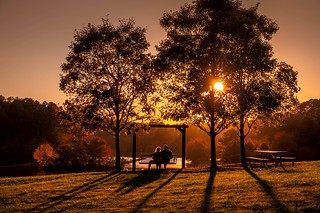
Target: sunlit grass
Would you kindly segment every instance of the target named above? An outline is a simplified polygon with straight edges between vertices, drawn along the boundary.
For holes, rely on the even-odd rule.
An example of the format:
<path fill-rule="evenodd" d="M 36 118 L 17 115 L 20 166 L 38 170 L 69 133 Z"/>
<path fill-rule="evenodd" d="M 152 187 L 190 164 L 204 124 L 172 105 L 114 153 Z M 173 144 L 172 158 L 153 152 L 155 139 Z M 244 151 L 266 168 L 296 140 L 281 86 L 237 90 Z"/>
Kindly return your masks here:
<path fill-rule="evenodd" d="M 0 178 L 0 212 L 9 212 L 25 211 L 36 212 L 91 212 L 95 211 L 108 212 L 203 212 L 248 211 L 295 212 L 320 212 L 320 201 L 320 161 L 316 162 L 308 162 L 296 163 L 294 168 L 287 164 L 284 168 L 256 169 L 252 171 L 236 170 L 228 170 L 211 174 L 205 171 L 173 170 L 159 173 L 155 171 L 131 172 L 125 172 L 116 174 L 99 172 L 91 173 L 65 174 L 42 176 L 7 178 Z"/>

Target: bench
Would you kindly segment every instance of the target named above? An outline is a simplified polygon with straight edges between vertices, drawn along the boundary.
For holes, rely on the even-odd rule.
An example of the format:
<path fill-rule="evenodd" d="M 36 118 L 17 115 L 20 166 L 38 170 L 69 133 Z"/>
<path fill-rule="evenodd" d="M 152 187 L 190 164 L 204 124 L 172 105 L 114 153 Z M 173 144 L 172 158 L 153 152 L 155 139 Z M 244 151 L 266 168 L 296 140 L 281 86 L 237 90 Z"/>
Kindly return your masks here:
<path fill-rule="evenodd" d="M 292 162 L 292 168 L 294 165 L 295 160 L 296 162 L 296 157 L 276 157 L 277 161 L 281 164 L 279 165 L 282 165 L 282 162 Z"/>
<path fill-rule="evenodd" d="M 267 165 L 267 163 L 270 162 L 270 159 L 266 158 L 252 157 L 247 157 L 247 159 L 251 168 L 253 168 L 251 164 L 251 162 L 257 162 L 261 163 L 261 166 L 265 165 L 266 167 Z"/>
<path fill-rule="evenodd" d="M 149 164 L 150 160 L 152 160 L 152 158 L 150 154 L 148 155 L 141 155 L 139 159 L 139 164 Z M 177 164 L 177 155 L 173 155 L 173 157 L 174 158 L 170 159 L 169 163 L 166 164 Z M 151 164 L 155 164 L 154 162 Z"/>

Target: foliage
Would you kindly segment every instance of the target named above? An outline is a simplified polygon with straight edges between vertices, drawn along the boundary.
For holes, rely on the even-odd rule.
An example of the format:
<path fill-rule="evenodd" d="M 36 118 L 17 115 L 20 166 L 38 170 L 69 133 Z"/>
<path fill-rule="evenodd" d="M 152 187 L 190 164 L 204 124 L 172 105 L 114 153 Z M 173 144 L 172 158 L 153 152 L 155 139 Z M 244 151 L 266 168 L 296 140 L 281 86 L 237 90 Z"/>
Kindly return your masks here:
<path fill-rule="evenodd" d="M 51 166 L 55 164 L 55 162 L 59 157 L 58 153 L 56 152 L 50 144 L 46 143 L 42 144 L 40 144 L 40 146 L 34 151 L 33 156 L 34 158 L 40 166 L 44 167 L 47 166 Z"/>
<path fill-rule="evenodd" d="M 120 170 L 120 151 L 119 138 L 120 132 L 129 128 L 131 123 L 137 121 L 144 121 L 149 118 L 153 106 L 147 94 L 152 91 L 153 80 L 151 58 L 150 54 L 145 53 L 149 45 L 145 36 L 146 30 L 136 26 L 132 19 L 127 21 L 121 20 L 119 26 L 114 27 L 108 19 L 102 19 L 102 24 L 96 26 L 89 24 L 81 30 L 76 30 L 74 36 L 74 40 L 71 44 L 69 53 L 65 63 L 61 64 L 62 72 L 60 84 L 60 89 L 68 96 L 68 100 L 64 103 L 65 117 L 74 124 L 80 124 L 87 129 L 94 130 L 100 129 L 106 131 L 115 137 L 116 147 L 116 169 Z"/>
<path fill-rule="evenodd" d="M 107 165 L 111 162 L 110 158 L 112 155 L 112 151 L 107 141 L 99 137 L 91 135 L 83 135 L 65 134 L 62 135 L 56 148 L 47 143 L 41 144 L 34 152 L 33 156 L 39 165 L 43 167 L 59 168 L 64 169 L 80 168 L 84 167 L 88 168 L 91 167 L 92 169 L 96 166 Z"/>
<path fill-rule="evenodd" d="M 186 145 L 187 154 L 187 158 L 191 160 L 192 161 L 192 165 L 196 165 L 204 163 L 209 163 L 210 159 L 210 144 L 209 142 L 202 139 L 198 139 L 196 138 L 188 141 Z"/>
<path fill-rule="evenodd" d="M 290 111 L 292 106 L 298 102 L 295 95 L 299 90 L 297 86 L 297 72 L 289 65 L 277 62 L 273 57 L 272 48 L 269 41 L 278 28 L 277 24 L 265 16 L 257 14 L 258 6 L 247 9 L 243 8 L 240 1 L 222 0 L 213 1 L 205 0 L 198 0 L 190 4 L 186 4 L 177 12 L 166 12 L 161 20 L 161 24 L 167 32 L 167 38 L 158 46 L 159 53 L 157 62 L 160 70 L 165 70 L 166 79 L 171 78 L 167 83 L 167 87 L 170 91 L 167 97 L 170 106 L 166 113 L 174 119 L 188 118 L 193 123 L 208 133 L 211 137 L 211 147 L 214 153 L 215 136 L 228 127 L 231 121 L 238 128 L 241 148 L 241 162 L 245 167 L 245 158 L 244 139 L 257 119 L 265 116 L 272 117 L 279 116 Z M 222 81 L 225 85 L 225 92 L 217 95 L 210 85 L 216 81 Z"/>
<path fill-rule="evenodd" d="M 241 148 L 241 162 L 245 167 L 245 138 L 249 133 L 257 119 L 269 118 L 273 121 L 278 121 L 282 119 L 283 115 L 291 112 L 293 107 L 298 103 L 296 94 L 299 90 L 297 83 L 297 72 L 293 70 L 293 67 L 283 62 L 277 62 L 273 57 L 272 47 L 269 41 L 277 30 L 277 24 L 263 16 L 257 14 L 257 6 L 240 14 L 235 24 L 239 30 L 236 36 L 228 38 L 228 49 L 224 55 L 225 60 L 222 66 L 227 73 L 226 79 L 233 101 L 231 104 L 235 114 L 234 125 L 238 128 Z"/>
<path fill-rule="evenodd" d="M 222 157 L 222 162 L 227 163 L 237 163 L 241 162 L 240 149 L 239 138 L 236 129 L 228 129 L 228 130 L 224 132 L 219 140 L 219 144 L 221 144 L 222 148 L 222 154 L 221 159 Z M 257 145 L 252 143 L 253 142 L 249 139 L 246 144 L 246 152 L 249 156 L 253 156 L 255 155 L 254 151 L 257 147 Z"/>
<path fill-rule="evenodd" d="M 255 156 L 253 149 L 264 149 L 283 150 L 287 150 L 289 156 L 295 156 L 299 160 L 319 160 L 320 152 L 319 154 L 320 138 L 319 130 L 320 126 L 320 99 L 311 99 L 311 100 L 301 103 L 297 106 L 295 111 L 281 123 L 277 123 L 272 125 L 270 123 L 259 120 L 256 121 L 257 125 L 246 138 L 246 153 L 250 156 Z M 232 145 L 237 139 L 237 133 L 235 129 L 230 129 L 225 132 L 222 135 L 219 139 L 218 143 L 221 147 L 227 158 L 227 153 L 233 149 L 238 149 L 239 145 L 234 144 L 232 149 Z M 253 146 L 248 147 L 249 143 Z"/>
<path fill-rule="evenodd" d="M 213 84 L 218 81 L 224 81 L 227 73 L 223 69 L 224 57 L 230 50 L 230 45 L 227 41 L 238 34 L 238 29 L 232 28 L 235 21 L 239 19 L 239 15 L 248 11 L 241 9 L 239 3 L 227 0 L 210 1 L 208 0 L 198 0 L 190 4 L 187 3 L 176 12 L 166 12 L 161 20 L 161 26 L 167 31 L 167 38 L 156 48 L 159 52 L 156 62 L 157 68 L 164 71 L 165 80 L 164 86 L 168 92 L 165 97 L 168 101 L 168 105 L 165 107 L 164 114 L 169 117 L 176 120 L 187 120 L 204 131 L 210 136 L 211 150 L 211 164 L 213 171 L 216 167 L 215 137 L 232 123 L 233 109 L 229 107 L 230 103 L 234 101 L 228 92 L 228 88 L 223 92 L 215 91 Z"/>
<path fill-rule="evenodd" d="M 33 161 L 33 152 L 39 145 L 45 141 L 51 144 L 57 144 L 58 136 L 61 129 L 56 118 L 56 114 L 58 107 L 53 103 L 44 102 L 40 103 L 30 98 L 12 98 L 14 97 L 5 98 L 0 95 L 0 161 L 11 162 L 28 162 Z"/>
<path fill-rule="evenodd" d="M 70 167 L 90 166 L 101 165 L 105 165 L 108 161 L 112 154 L 111 148 L 108 144 L 108 142 L 104 140 L 99 137 L 90 135 L 86 136 L 78 136 L 71 134 L 67 134 L 62 137 L 58 146 L 57 150 L 59 157 L 56 162 L 55 166 Z"/>
<path fill-rule="evenodd" d="M 225 26 L 222 20 L 221 14 L 227 16 L 236 11 L 239 6 L 229 1 L 225 1 L 221 6 L 215 1 L 208 2 L 202 1 L 196 1 L 192 4 L 186 4 L 180 8 L 177 12 L 165 12 L 160 23 L 167 33 L 167 39 L 163 40 L 157 48 L 159 52 L 156 62 L 157 67 L 162 73 L 164 79 L 163 84 L 166 92 L 165 97 L 168 101 L 163 111 L 165 116 L 175 120 L 186 120 L 196 125 L 209 135 L 213 136 L 219 133 L 231 123 L 227 120 L 231 115 L 229 110 L 224 102 L 230 101 L 226 93 L 214 91 L 213 84 L 223 78 L 221 69 L 219 69 L 218 62 L 219 55 L 223 53 L 223 40 L 216 34 L 223 33 Z M 222 24 L 221 27 L 218 23 Z"/>
<path fill-rule="evenodd" d="M 273 148 L 278 149 L 285 149 L 289 151 L 291 155 L 295 156 L 300 160 L 320 160 L 320 135 L 319 131 L 320 127 L 320 99 L 312 99 L 302 103 L 298 107 L 296 113 L 283 124 L 271 129 L 276 132 L 275 133 L 270 142 Z"/>

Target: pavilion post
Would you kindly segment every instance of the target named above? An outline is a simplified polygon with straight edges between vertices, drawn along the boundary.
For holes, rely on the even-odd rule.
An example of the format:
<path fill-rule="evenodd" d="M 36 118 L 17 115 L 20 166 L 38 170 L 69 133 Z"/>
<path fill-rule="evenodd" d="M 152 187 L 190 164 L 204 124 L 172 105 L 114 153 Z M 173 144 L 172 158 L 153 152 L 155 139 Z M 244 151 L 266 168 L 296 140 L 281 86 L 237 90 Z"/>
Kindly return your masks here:
<path fill-rule="evenodd" d="M 132 171 L 136 171 L 136 134 L 137 133 L 133 132 L 133 136 L 132 151 Z"/>
<path fill-rule="evenodd" d="M 185 167 L 186 155 L 186 129 L 184 126 L 182 129 L 182 169 L 186 168 Z"/>
<path fill-rule="evenodd" d="M 182 169 L 184 169 L 186 164 L 186 127 L 188 127 L 184 125 L 181 127 L 176 128 L 181 132 L 182 136 Z"/>

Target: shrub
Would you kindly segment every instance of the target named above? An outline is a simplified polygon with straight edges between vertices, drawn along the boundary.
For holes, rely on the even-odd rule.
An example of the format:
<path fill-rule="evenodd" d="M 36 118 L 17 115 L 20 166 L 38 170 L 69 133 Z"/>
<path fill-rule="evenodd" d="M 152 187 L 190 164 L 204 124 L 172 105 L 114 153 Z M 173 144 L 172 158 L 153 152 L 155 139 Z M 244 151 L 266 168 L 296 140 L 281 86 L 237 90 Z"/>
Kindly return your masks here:
<path fill-rule="evenodd" d="M 56 152 L 50 144 L 46 143 L 44 144 L 40 144 L 38 148 L 36 148 L 33 154 L 34 159 L 36 160 L 39 165 L 44 167 L 47 166 L 54 165 L 56 161 L 59 157 L 58 153 Z"/>
<path fill-rule="evenodd" d="M 99 165 L 103 164 L 104 160 L 104 158 L 109 157 L 111 156 L 112 152 L 111 148 L 108 144 L 107 141 L 104 140 L 99 137 L 93 136 L 85 136 L 84 138 L 83 136 L 81 143 L 83 147 L 83 149 L 85 153 L 85 161 L 90 165 Z"/>
<path fill-rule="evenodd" d="M 72 134 L 68 134 L 63 136 L 60 141 L 58 148 L 58 152 L 60 157 L 58 160 L 58 164 L 61 166 L 65 166 L 69 167 L 76 166 L 76 167 L 83 166 L 105 165 L 107 161 L 105 160 L 111 157 L 112 152 L 111 148 L 106 140 L 104 140 L 99 137 L 90 135 L 88 136 L 77 136 Z"/>

